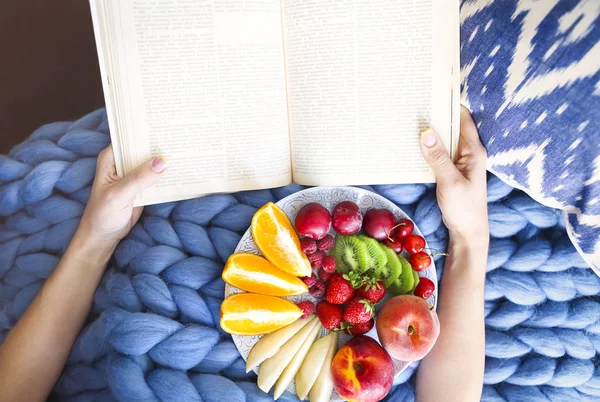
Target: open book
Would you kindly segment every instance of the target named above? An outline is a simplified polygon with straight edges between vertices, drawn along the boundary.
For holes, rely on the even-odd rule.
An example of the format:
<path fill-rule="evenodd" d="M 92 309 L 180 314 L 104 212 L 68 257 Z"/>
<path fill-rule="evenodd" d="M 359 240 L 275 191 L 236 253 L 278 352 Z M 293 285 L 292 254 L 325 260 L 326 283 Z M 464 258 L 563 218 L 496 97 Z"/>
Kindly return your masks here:
<path fill-rule="evenodd" d="M 227 192 L 283 186 L 293 181 L 305 185 L 347 185 L 431 182 L 435 179 L 420 154 L 419 134 L 431 126 L 441 137 L 449 152 L 455 156 L 459 130 L 459 0 L 230 0 L 90 0 L 118 175 L 124 175 L 151 157 L 163 155 L 169 162 L 169 169 L 160 183 L 137 197 L 136 206 L 195 197 L 206 193 Z"/>

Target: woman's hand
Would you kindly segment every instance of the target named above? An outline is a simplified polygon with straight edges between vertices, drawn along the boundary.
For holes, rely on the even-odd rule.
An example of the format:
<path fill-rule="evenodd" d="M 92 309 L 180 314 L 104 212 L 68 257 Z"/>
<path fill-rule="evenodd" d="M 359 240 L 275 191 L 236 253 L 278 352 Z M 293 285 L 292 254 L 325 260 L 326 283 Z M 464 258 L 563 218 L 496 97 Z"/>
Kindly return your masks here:
<path fill-rule="evenodd" d="M 167 161 L 161 157 L 153 159 L 144 163 L 122 179 L 117 175 L 112 147 L 110 145 L 99 154 L 97 163 L 96 176 L 92 188 L 91 195 L 81 221 L 78 232 L 83 234 L 88 241 L 94 244 L 102 246 L 112 250 L 122 238 L 126 236 L 141 215 L 142 207 L 133 208 L 133 200 L 136 194 L 158 182 L 166 170 Z"/>
<path fill-rule="evenodd" d="M 77 231 L 59 263 L 18 322 L 0 345 L 0 400 L 13 401 L 18 400 L 45 401 L 60 374 L 76 336 L 80 331 L 92 305 L 94 292 L 102 277 L 106 264 L 119 240 L 125 236 L 140 217 L 142 208 L 133 208 L 133 197 L 140 191 L 156 183 L 164 173 L 167 164 L 163 158 L 157 158 L 147 162 L 122 179 L 117 177 L 112 148 L 109 147 L 100 153 L 90 199 Z"/>
<path fill-rule="evenodd" d="M 447 257 L 438 298 L 438 313 L 440 324 L 440 335 L 431 352 L 422 360 L 417 377 L 417 389 L 416 400 L 423 402 L 473 402 L 481 400 L 485 357 L 484 290 L 487 254 L 489 243 L 489 227 L 487 214 L 486 177 L 486 152 L 479 139 L 476 127 L 467 109 L 463 108 L 461 112 L 461 134 L 459 142 L 457 163 L 453 163 L 438 137 L 431 130 L 422 134 L 421 147 L 424 157 L 435 173 L 437 181 L 437 197 L 444 221 L 450 232 Z"/>
<path fill-rule="evenodd" d="M 486 179 L 486 151 L 479 139 L 477 129 L 468 110 L 462 106 L 461 113 L 461 131 L 458 150 L 458 158 L 455 165 L 437 135 L 433 131 L 428 130 L 422 134 L 421 149 L 425 159 L 434 172 L 437 182 L 437 197 L 444 221 L 452 237 L 468 240 L 483 240 L 488 241 L 489 229 L 487 212 Z"/>

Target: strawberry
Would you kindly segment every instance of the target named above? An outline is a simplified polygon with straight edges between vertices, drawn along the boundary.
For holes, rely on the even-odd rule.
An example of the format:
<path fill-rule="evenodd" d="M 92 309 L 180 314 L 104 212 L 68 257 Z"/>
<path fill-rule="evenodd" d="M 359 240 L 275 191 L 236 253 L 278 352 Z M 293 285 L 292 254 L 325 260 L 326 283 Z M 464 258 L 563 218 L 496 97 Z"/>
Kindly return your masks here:
<path fill-rule="evenodd" d="M 332 273 L 336 271 L 336 261 L 334 257 L 332 256 L 325 256 L 322 261 L 322 269 L 327 272 Z"/>
<path fill-rule="evenodd" d="M 316 243 L 318 250 L 324 251 L 328 251 L 334 248 L 334 238 L 329 234 L 320 240 Z"/>
<path fill-rule="evenodd" d="M 340 327 L 342 319 L 342 307 L 338 305 L 332 304 L 325 301 L 320 301 L 316 307 L 316 313 L 324 328 L 330 331 Z"/>
<path fill-rule="evenodd" d="M 353 297 L 354 293 L 354 289 L 351 284 L 348 280 L 344 278 L 342 274 L 336 273 L 330 279 L 326 294 L 326 299 L 329 303 L 336 304 L 343 304 L 349 301 Z"/>
<path fill-rule="evenodd" d="M 317 251 L 317 245 L 315 241 L 315 240 L 308 238 L 302 238 L 300 242 L 302 252 L 303 252 L 307 255 L 309 255 Z"/>
<path fill-rule="evenodd" d="M 343 313 L 343 319 L 350 324 L 354 325 L 368 322 L 372 318 L 374 313 L 372 304 L 367 300 L 363 299 L 359 297 L 355 297 L 348 303 Z"/>
<path fill-rule="evenodd" d="M 349 335 L 356 336 L 361 335 L 366 333 L 372 329 L 374 325 L 374 320 L 372 317 L 368 322 L 351 325 L 347 323 L 343 323 L 342 325 L 344 328 L 344 332 Z"/>
<path fill-rule="evenodd" d="M 372 303 L 376 303 L 382 300 L 385 295 L 386 290 L 381 280 L 378 280 L 374 283 L 366 283 L 356 290 L 357 295 L 367 300 Z"/>
<path fill-rule="evenodd" d="M 325 253 L 320 250 L 318 250 L 313 253 L 307 256 L 308 259 L 311 264 L 311 267 L 315 270 L 317 270 L 321 268 L 323 259 L 325 257 Z"/>
<path fill-rule="evenodd" d="M 298 305 L 296 306 L 300 307 L 303 312 L 303 315 L 299 318 L 305 318 L 307 317 L 315 311 L 315 307 L 313 303 L 309 301 L 303 301 L 296 304 Z"/>

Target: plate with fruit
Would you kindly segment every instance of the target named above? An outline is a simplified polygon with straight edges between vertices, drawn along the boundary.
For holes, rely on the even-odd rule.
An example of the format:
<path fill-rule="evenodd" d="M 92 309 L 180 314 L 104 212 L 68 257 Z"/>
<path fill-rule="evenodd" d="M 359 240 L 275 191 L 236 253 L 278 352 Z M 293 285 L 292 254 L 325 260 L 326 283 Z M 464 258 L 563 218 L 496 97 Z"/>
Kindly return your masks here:
<path fill-rule="evenodd" d="M 363 189 L 350 187 L 314 187 L 291 195 L 274 204 L 268 203 L 256 212 L 251 225 L 226 263 L 222 276 L 226 285 L 220 320 L 221 328 L 232 335 L 234 343 L 247 364 L 246 369 L 258 372 L 258 387 L 278 398 L 286 390 L 311 401 L 381 400 L 391 388 L 394 377 L 403 372 L 411 361 L 419 360 L 431 350 L 439 334 L 439 323 L 435 310 L 437 295 L 437 279 L 434 263 L 420 230 L 403 211 L 385 198 Z"/>

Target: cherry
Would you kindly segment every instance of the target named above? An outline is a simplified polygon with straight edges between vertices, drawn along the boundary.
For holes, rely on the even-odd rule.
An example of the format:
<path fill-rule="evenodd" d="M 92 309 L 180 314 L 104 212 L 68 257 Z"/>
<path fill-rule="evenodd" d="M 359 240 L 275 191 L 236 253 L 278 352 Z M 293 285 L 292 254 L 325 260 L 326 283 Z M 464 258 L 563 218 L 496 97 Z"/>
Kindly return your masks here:
<path fill-rule="evenodd" d="M 403 239 L 409 236 L 413 232 L 414 228 L 414 223 L 409 219 L 401 219 L 396 223 L 395 228 L 395 236 L 398 238 Z"/>
<path fill-rule="evenodd" d="M 428 268 L 431 264 L 431 257 L 425 252 L 422 251 L 417 253 L 410 256 L 410 264 L 414 270 L 419 272 L 424 270 Z"/>
<path fill-rule="evenodd" d="M 404 246 L 405 250 L 411 254 L 415 254 L 420 252 L 424 250 L 426 244 L 425 240 L 422 236 L 416 235 L 410 235 L 404 239 Z"/>
<path fill-rule="evenodd" d="M 429 279 L 424 277 L 421 277 L 419 283 L 416 287 L 414 291 L 414 295 L 420 297 L 424 298 L 422 299 L 427 299 L 433 294 L 435 290 L 435 286 L 433 282 Z"/>
<path fill-rule="evenodd" d="M 397 254 L 401 253 L 403 249 L 403 243 L 402 239 L 395 237 L 397 238 L 389 239 L 391 238 L 386 238 L 385 243 L 388 247 L 392 248 Z"/>

